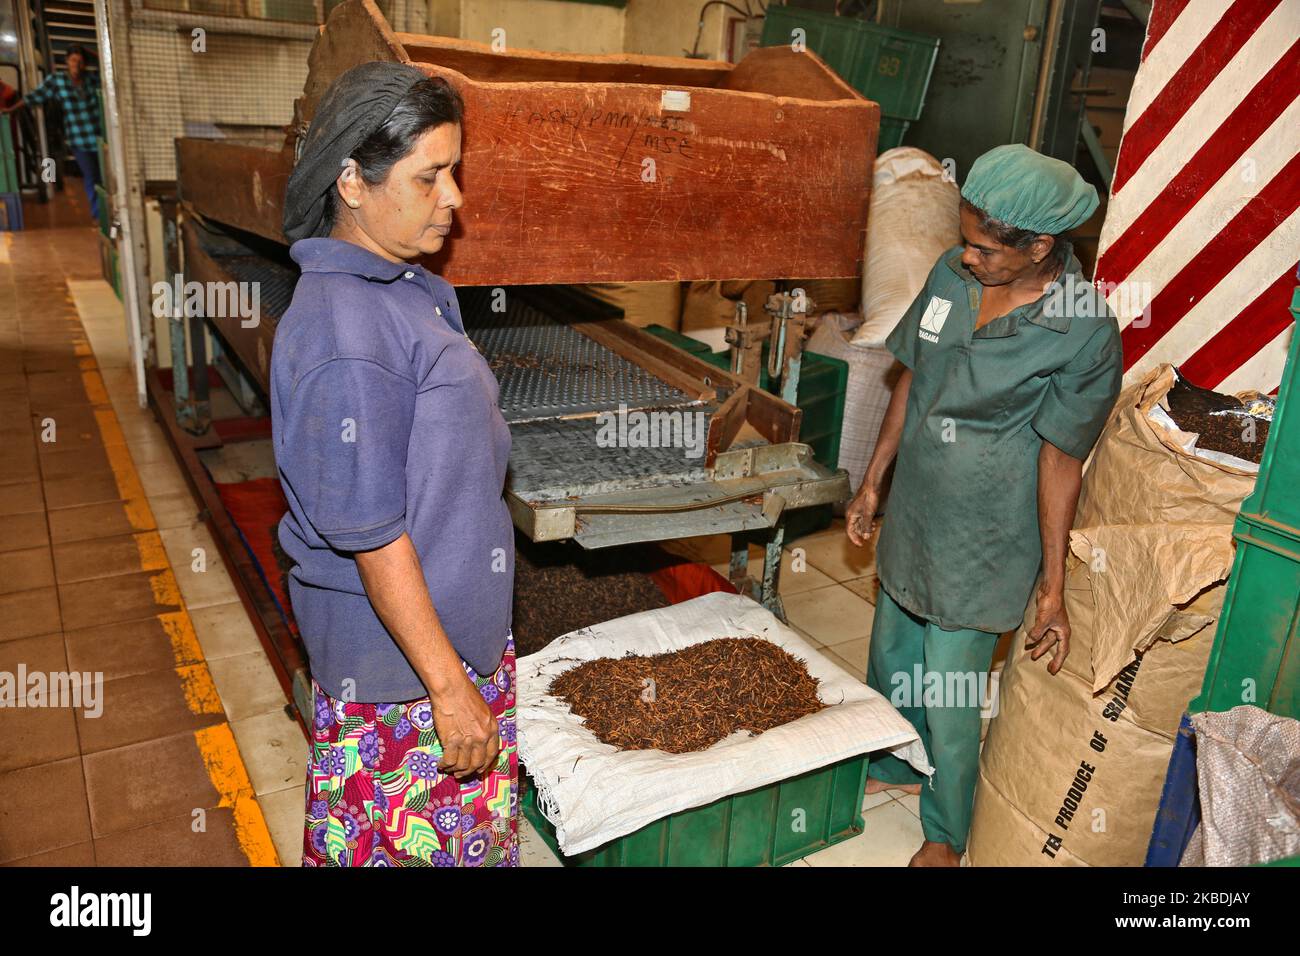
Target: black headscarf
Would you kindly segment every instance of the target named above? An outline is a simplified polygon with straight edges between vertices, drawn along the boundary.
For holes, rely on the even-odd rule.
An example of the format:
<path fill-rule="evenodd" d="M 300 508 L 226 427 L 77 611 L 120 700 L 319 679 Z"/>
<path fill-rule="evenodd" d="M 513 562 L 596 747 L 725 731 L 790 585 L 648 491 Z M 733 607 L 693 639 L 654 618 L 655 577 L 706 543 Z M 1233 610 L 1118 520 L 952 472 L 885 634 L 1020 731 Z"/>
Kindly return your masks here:
<path fill-rule="evenodd" d="M 322 230 L 327 193 L 334 186 L 346 160 L 389 116 L 400 101 L 425 74 L 413 66 L 390 62 L 368 62 L 352 68 L 335 79 L 320 100 L 297 163 L 287 184 L 282 230 L 290 242 L 325 234 Z"/>

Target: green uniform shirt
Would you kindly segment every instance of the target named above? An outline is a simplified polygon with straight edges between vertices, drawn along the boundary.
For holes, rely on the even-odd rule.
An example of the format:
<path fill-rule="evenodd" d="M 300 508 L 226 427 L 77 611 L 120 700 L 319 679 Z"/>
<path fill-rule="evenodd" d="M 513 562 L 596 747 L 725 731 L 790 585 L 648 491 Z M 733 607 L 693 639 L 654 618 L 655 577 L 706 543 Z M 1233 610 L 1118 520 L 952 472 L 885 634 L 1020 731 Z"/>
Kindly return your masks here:
<path fill-rule="evenodd" d="M 1122 374 L 1120 334 L 1116 320 L 1071 253 L 1063 274 L 1047 295 L 975 329 L 983 287 L 961 266 L 961 245 L 941 254 L 921 291 L 885 344 L 914 373 L 878 553 L 880 584 L 902 607 L 944 628 L 1001 632 L 1019 626 L 1041 561 L 1037 500 L 1037 460 L 1043 439 L 1079 460 L 1085 458 L 1099 435 L 1119 393 Z"/>

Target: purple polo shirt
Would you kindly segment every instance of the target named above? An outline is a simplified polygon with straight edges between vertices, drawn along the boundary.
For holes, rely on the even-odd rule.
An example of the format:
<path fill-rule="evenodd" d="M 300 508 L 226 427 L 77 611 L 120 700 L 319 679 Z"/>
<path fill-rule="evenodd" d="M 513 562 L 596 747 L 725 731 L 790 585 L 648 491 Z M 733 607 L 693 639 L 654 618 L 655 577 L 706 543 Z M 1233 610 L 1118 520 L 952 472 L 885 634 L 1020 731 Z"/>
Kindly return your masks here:
<path fill-rule="evenodd" d="M 302 271 L 290 306 L 277 327 L 270 371 L 270 395 L 276 462 L 289 509 L 279 525 L 279 542 L 295 565 L 289 576 L 289 599 L 309 653 L 312 675 L 327 693 L 364 702 L 400 702 L 425 696 L 427 691 L 367 599 L 352 552 L 379 548 L 407 531 L 419 555 L 432 601 L 456 651 L 481 675 L 490 674 L 501 661 L 510 626 L 514 557 L 513 525 L 502 494 L 512 438 L 498 407 L 498 385 L 488 365 L 465 335 L 456 296 L 450 284 L 417 265 L 393 263 L 351 242 L 311 237 L 294 243 L 289 252 Z"/>

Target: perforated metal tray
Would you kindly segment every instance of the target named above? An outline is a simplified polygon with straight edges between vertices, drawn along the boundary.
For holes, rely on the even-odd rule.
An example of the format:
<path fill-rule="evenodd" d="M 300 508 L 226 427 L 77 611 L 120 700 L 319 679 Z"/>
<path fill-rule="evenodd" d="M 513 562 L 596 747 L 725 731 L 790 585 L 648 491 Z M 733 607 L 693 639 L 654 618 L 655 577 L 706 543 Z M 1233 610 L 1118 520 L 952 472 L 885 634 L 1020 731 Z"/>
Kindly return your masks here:
<path fill-rule="evenodd" d="M 501 411 L 509 423 L 619 410 L 620 405 L 630 409 L 653 407 L 681 407 L 697 403 L 690 396 L 564 323 L 563 316 L 552 316 L 531 305 L 520 293 L 504 290 L 502 295 L 485 288 L 464 288 L 457 293 L 468 335 L 490 364 L 499 382 Z"/>

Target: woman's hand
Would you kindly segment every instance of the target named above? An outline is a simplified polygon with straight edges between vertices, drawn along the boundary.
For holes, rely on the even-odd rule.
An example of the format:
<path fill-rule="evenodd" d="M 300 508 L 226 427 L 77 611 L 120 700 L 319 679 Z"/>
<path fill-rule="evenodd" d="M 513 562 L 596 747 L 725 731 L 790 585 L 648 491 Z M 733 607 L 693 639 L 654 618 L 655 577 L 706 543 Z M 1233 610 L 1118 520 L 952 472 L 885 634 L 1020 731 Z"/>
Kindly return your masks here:
<path fill-rule="evenodd" d="M 1065 607 L 1062 592 L 1058 589 L 1039 587 L 1035 624 L 1027 636 L 1026 649 L 1033 648 L 1031 659 L 1038 660 L 1050 650 L 1052 655 L 1047 667 L 1049 673 L 1056 676 L 1068 656 L 1071 628 Z"/>
<path fill-rule="evenodd" d="M 869 481 L 864 481 L 863 485 L 847 507 L 845 525 L 846 534 L 854 545 L 860 547 L 866 544 L 874 531 L 876 514 L 879 503 L 879 489 Z"/>
<path fill-rule="evenodd" d="M 499 750 L 499 730 L 497 721 L 474 683 L 462 672 L 460 679 L 451 681 L 449 686 L 431 694 L 435 730 L 444 751 L 438 765 L 440 771 L 451 774 L 459 780 L 486 772 L 495 764 Z"/>

